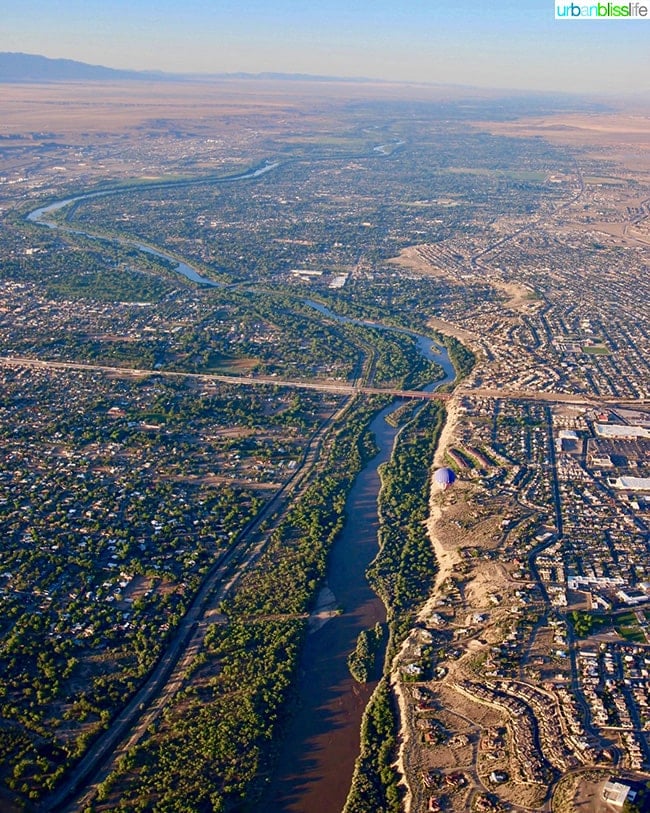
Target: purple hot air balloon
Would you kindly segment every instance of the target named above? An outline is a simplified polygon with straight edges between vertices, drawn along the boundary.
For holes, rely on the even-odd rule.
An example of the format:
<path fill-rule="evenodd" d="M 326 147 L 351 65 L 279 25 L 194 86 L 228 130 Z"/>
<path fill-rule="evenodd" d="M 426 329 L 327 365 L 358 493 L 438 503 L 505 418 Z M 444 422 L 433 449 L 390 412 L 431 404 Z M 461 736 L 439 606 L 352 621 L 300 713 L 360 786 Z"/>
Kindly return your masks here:
<path fill-rule="evenodd" d="M 443 468 L 437 469 L 434 474 L 434 479 L 437 484 L 445 490 L 451 486 L 456 481 L 456 476 L 453 470 L 444 466 Z"/>

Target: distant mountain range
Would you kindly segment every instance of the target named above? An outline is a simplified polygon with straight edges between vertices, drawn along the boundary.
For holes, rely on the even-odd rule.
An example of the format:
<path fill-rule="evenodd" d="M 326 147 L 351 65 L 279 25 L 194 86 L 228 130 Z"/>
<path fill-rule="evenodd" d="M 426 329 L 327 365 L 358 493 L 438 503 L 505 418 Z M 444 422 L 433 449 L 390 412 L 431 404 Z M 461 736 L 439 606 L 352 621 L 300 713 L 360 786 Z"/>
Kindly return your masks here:
<path fill-rule="evenodd" d="M 66 59 L 52 59 L 41 56 L 21 53 L 0 52 L 0 82 L 37 82 L 60 81 L 92 81 L 150 79 L 154 78 L 159 79 L 165 75 L 159 73 L 118 70 Z"/>
<path fill-rule="evenodd" d="M 363 78 L 345 79 L 338 77 L 280 73 L 258 73 L 182 74 L 173 74 L 160 71 L 140 71 L 122 70 L 65 59 L 53 59 L 38 55 L 7 52 L 0 52 L 0 83 L 40 83 L 44 82 L 133 80 L 146 81 L 185 81 L 228 78 L 237 79 L 254 79 L 304 81 L 325 81 L 374 82 L 378 81 Z"/>

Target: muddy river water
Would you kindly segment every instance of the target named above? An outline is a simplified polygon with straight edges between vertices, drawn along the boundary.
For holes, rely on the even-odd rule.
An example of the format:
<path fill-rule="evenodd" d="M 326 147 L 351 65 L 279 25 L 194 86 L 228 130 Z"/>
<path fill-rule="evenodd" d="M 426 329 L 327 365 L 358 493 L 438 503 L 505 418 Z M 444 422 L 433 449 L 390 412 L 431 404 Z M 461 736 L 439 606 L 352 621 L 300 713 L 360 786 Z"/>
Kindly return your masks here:
<path fill-rule="evenodd" d="M 260 809 L 270 813 L 340 813 L 346 800 L 360 743 L 360 727 L 363 712 L 376 684 L 359 684 L 351 678 L 347 665 L 347 656 L 354 649 L 358 633 L 386 619 L 385 607 L 366 582 L 365 571 L 377 553 L 378 514 L 377 499 L 380 487 L 378 467 L 389 459 L 398 430 L 388 424 L 384 418 L 404 402 L 396 401 L 378 413 L 371 425 L 379 452 L 358 475 L 346 503 L 346 523 L 330 554 L 326 587 L 334 594 L 336 605 L 343 611 L 308 636 L 301 662 L 296 699 L 279 751 L 279 760 Z M 118 192 L 112 190 L 80 195 L 30 212 L 27 219 L 42 225 L 98 239 L 113 239 L 177 263 L 176 271 L 201 284 L 214 285 L 219 284 L 201 276 L 189 264 L 158 249 L 134 240 L 81 232 L 52 220 L 49 215 L 72 203 Z M 316 302 L 306 302 L 328 318 L 379 330 L 394 330 L 414 336 L 419 352 L 442 367 L 446 376 L 424 388 L 432 390 L 452 380 L 455 374 L 447 353 L 428 338 L 403 329 L 339 316 Z M 279 165 L 269 163 L 253 172 L 227 179 L 231 181 L 245 180 L 275 169 Z"/>
<path fill-rule="evenodd" d="M 378 497 L 380 486 L 378 467 L 390 457 L 398 430 L 388 424 L 384 418 L 404 402 L 397 401 L 382 410 L 374 419 L 371 425 L 379 452 L 358 475 L 346 503 L 346 523 L 331 551 L 326 585 L 336 598 L 336 604 L 343 612 L 309 635 L 301 662 L 297 697 L 280 749 L 279 764 L 261 808 L 270 813 L 340 813 L 349 791 L 356 758 L 359 753 L 362 714 L 376 684 L 359 684 L 351 677 L 347 665 L 347 655 L 354 649 L 359 632 L 385 620 L 385 606 L 368 585 L 365 571 L 378 552 Z M 431 390 L 452 380 L 455 374 L 446 352 L 426 337 L 417 337 L 419 351 L 441 365 L 446 377 L 425 388 Z M 318 310 L 333 317 L 331 312 L 318 305 Z"/>

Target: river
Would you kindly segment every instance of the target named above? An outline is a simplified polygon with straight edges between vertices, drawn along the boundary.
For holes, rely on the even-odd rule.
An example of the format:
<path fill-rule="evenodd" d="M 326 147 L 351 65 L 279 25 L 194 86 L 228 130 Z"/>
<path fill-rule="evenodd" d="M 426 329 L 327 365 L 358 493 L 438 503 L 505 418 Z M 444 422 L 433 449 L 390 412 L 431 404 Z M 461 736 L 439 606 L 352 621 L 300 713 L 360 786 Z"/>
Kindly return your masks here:
<path fill-rule="evenodd" d="M 278 769 L 270 781 L 262 809 L 269 813 L 340 813 L 349 792 L 355 761 L 359 753 L 361 717 L 376 683 L 361 685 L 352 679 L 347 666 L 347 656 L 354 649 L 359 632 L 386 620 L 385 606 L 369 587 L 365 575 L 366 569 L 378 552 L 378 496 L 380 485 L 378 467 L 390 457 L 398 430 L 386 422 L 385 417 L 405 402 L 397 401 L 382 410 L 371 423 L 379 452 L 359 473 L 346 501 L 346 522 L 331 551 L 328 564 L 327 585 L 343 612 L 309 635 L 301 660 L 296 702 L 279 749 Z M 161 250 L 134 240 L 74 230 L 47 219 L 47 215 L 78 201 L 144 189 L 135 187 L 107 190 L 75 196 L 34 210 L 27 217 L 31 222 L 91 238 L 118 242 L 176 263 L 175 271 L 200 284 L 214 286 L 220 284 L 201 276 L 196 269 Z M 429 338 L 405 329 L 339 316 L 320 303 L 305 301 L 328 318 L 379 330 L 390 330 L 414 336 L 419 352 L 442 367 L 446 376 L 424 388 L 431 391 L 455 378 L 455 372 L 447 353 Z M 279 163 L 268 163 L 257 169 L 216 182 L 238 181 L 257 177 L 277 167 Z"/>
<path fill-rule="evenodd" d="M 51 228 L 86 237 L 90 239 L 107 240 L 123 245 L 132 246 L 143 252 L 166 260 L 176 264 L 173 271 L 198 284 L 214 287 L 222 287 L 222 284 L 201 275 L 195 268 L 158 248 L 147 245 L 137 240 L 116 237 L 99 233 L 93 233 L 67 227 L 47 218 L 47 216 L 71 204 L 96 198 L 141 191 L 196 184 L 196 180 L 172 184 L 163 182 L 147 184 L 139 187 L 124 187 L 99 191 L 76 196 L 41 207 L 29 213 L 26 218 L 28 221 Z M 242 174 L 214 179 L 203 183 L 222 184 L 257 178 L 278 167 L 280 162 L 268 163 Z"/>
<path fill-rule="evenodd" d="M 361 685 L 352 679 L 347 666 L 347 656 L 354 649 L 359 632 L 386 620 L 385 606 L 368 585 L 365 574 L 367 568 L 378 552 L 378 497 L 380 486 L 378 467 L 389 459 L 398 431 L 386 422 L 385 417 L 405 402 L 397 401 L 383 409 L 370 424 L 380 451 L 359 473 L 346 501 L 346 522 L 332 549 L 328 564 L 327 585 L 343 612 L 308 636 L 301 660 L 296 700 L 280 748 L 277 772 L 271 779 L 261 809 L 268 813 L 340 813 L 349 792 L 355 761 L 359 753 L 362 715 L 376 683 Z M 426 389 L 432 390 L 454 379 L 455 373 L 446 351 L 436 346 L 429 338 L 398 329 L 415 336 L 421 353 L 443 367 L 446 377 L 429 385 Z M 337 316 L 319 303 L 307 302 L 328 317 L 382 330 L 393 329 L 386 326 Z"/>
<path fill-rule="evenodd" d="M 353 324 L 382 331 L 389 331 L 411 336 L 416 340 L 417 349 L 427 360 L 436 362 L 443 370 L 445 374 L 444 378 L 431 383 L 422 389 L 428 391 L 433 391 L 442 385 L 455 380 L 455 370 L 444 347 L 439 346 L 432 339 L 405 328 L 386 325 L 369 320 L 364 320 L 339 315 L 321 303 L 307 299 L 305 303 L 327 317 L 343 324 Z"/>

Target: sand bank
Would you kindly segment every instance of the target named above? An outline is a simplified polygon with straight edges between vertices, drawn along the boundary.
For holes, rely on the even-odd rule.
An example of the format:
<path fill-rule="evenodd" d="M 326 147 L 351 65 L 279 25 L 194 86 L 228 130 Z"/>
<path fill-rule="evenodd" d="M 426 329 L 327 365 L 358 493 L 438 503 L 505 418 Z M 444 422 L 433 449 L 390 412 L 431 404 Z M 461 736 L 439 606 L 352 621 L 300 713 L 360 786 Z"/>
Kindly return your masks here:
<path fill-rule="evenodd" d="M 440 595 L 440 587 L 452 573 L 459 559 L 456 548 L 446 548 L 437 531 L 437 526 L 443 514 L 443 509 L 439 496 L 440 492 L 432 477 L 429 505 L 429 515 L 427 521 L 427 530 L 434 552 L 438 568 L 434 588 L 429 598 L 418 615 L 418 620 L 424 620 L 433 613 Z M 400 677 L 399 665 L 404 651 L 408 643 L 407 639 L 394 659 L 391 672 L 391 685 L 397 699 L 400 719 L 399 750 L 396 765 L 406 789 L 404 804 L 405 813 L 410 813 L 412 804 L 412 796 L 406 777 L 406 762 L 405 757 L 409 736 L 406 724 L 406 700 Z M 446 450 L 451 444 L 459 418 L 459 407 L 453 399 L 446 404 L 447 417 L 439 438 L 433 462 L 432 469 L 436 469 L 443 465 Z"/>

